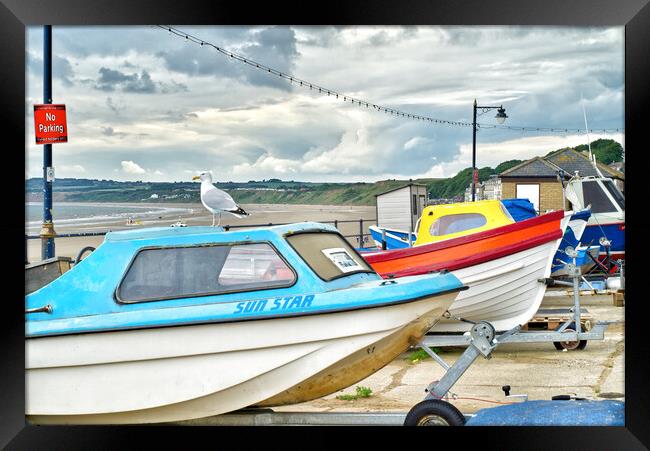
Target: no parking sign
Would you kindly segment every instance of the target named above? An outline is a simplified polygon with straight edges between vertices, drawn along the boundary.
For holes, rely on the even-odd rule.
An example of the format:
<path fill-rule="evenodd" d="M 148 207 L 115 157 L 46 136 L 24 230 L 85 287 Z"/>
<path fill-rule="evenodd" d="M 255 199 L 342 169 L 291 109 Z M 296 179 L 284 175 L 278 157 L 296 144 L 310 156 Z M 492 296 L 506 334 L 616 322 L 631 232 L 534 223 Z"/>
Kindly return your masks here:
<path fill-rule="evenodd" d="M 66 108 L 64 104 L 40 104 L 34 106 L 34 117 L 36 144 L 43 144 L 62 143 L 67 142 L 67 131 Z"/>

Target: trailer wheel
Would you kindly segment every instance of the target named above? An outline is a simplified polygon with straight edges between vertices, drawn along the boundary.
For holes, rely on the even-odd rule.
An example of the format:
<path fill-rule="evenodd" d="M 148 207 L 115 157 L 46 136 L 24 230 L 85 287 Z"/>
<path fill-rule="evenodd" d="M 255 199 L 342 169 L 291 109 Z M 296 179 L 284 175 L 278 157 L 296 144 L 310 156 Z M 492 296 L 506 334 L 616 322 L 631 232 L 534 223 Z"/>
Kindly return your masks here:
<path fill-rule="evenodd" d="M 577 341 L 559 341 L 553 343 L 555 347 L 559 352 L 565 349 L 570 350 L 581 350 L 585 348 L 587 344 L 587 340 L 581 340 Z M 570 326 L 563 331 L 563 333 L 575 332 L 575 329 Z"/>
<path fill-rule="evenodd" d="M 404 426 L 463 426 L 465 423 L 465 417 L 456 407 L 449 403 L 441 400 L 425 400 L 415 405 L 408 413 L 404 422 Z"/>

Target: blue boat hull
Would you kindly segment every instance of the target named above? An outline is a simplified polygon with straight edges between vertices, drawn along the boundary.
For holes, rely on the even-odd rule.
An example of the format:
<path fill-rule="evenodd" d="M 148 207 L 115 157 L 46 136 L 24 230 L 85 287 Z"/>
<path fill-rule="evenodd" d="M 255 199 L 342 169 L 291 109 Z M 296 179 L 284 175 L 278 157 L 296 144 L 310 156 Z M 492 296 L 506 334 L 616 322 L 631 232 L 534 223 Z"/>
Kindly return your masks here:
<path fill-rule="evenodd" d="M 400 249 L 409 247 L 408 238 L 408 233 L 386 228 L 385 241 L 386 239 L 386 249 Z M 381 248 L 382 244 L 383 235 L 380 228 L 376 227 L 371 227 L 370 230 L 371 235 L 377 246 Z M 415 242 L 416 238 L 416 234 L 411 233 L 412 242 Z"/>
<path fill-rule="evenodd" d="M 612 257 L 616 259 L 618 258 L 625 259 L 625 237 L 624 222 L 619 223 L 605 224 L 589 224 L 586 228 L 581 241 L 584 244 L 588 244 L 592 242 L 597 245 L 600 238 L 604 236 L 611 241 L 610 253 Z M 600 253 L 601 257 L 606 255 L 606 251 L 601 247 Z"/>

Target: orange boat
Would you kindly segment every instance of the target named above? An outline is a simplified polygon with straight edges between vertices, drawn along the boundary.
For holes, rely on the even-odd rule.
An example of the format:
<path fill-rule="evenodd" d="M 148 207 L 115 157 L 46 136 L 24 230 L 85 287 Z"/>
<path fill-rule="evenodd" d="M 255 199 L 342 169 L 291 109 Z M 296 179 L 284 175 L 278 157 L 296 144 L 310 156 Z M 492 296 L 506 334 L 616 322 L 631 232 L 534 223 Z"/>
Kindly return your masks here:
<path fill-rule="evenodd" d="M 460 294 L 449 309 L 451 316 L 477 321 L 484 320 L 491 321 L 497 330 L 507 330 L 518 324 L 525 324 L 538 310 L 547 285 L 540 281 L 550 276 L 553 257 L 561 241 L 572 212 L 556 211 L 518 222 L 463 236 L 409 248 L 371 252 L 362 254 L 368 263 L 384 278 L 391 278 L 415 275 L 442 270 L 452 271 L 469 289 Z M 440 322 L 432 330 L 438 332 L 463 332 L 470 329 L 471 324 L 450 320 Z"/>

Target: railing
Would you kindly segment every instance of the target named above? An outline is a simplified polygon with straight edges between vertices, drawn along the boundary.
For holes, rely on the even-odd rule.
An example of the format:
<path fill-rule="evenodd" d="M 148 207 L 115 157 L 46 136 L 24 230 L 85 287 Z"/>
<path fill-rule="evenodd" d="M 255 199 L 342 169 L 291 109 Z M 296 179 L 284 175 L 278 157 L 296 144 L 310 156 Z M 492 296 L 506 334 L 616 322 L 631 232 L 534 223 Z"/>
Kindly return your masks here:
<path fill-rule="evenodd" d="M 371 237 L 371 233 L 364 233 L 364 223 L 376 224 L 376 218 L 368 219 L 361 218 L 357 220 L 345 220 L 315 221 L 326 224 L 333 224 L 335 228 L 339 229 L 340 224 L 359 223 L 359 233 L 343 235 L 347 239 L 355 238 L 359 247 L 365 247 L 364 244 L 372 242 L 367 237 Z M 292 223 L 266 223 L 264 224 L 245 224 L 227 225 L 221 226 L 227 231 L 232 229 L 253 228 L 265 227 L 281 225 L 287 225 Z M 66 238 L 81 237 L 102 236 L 109 232 L 105 231 L 103 232 L 83 232 L 63 234 L 57 234 L 55 239 Z M 25 235 L 25 264 L 29 264 L 27 256 L 27 244 L 28 240 L 40 239 L 40 235 Z"/>

